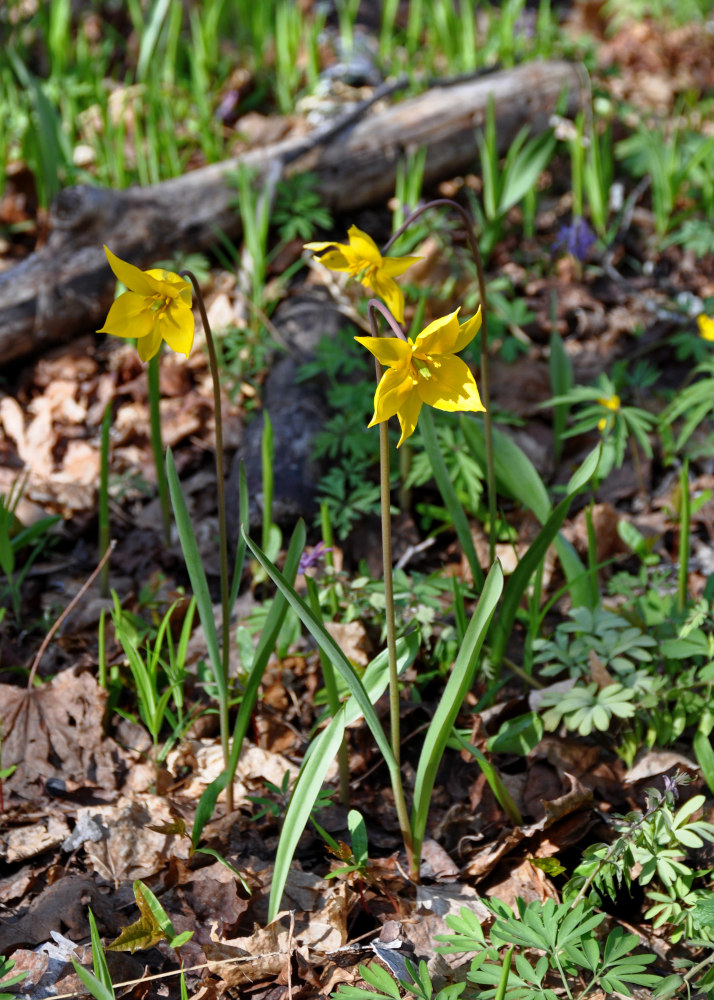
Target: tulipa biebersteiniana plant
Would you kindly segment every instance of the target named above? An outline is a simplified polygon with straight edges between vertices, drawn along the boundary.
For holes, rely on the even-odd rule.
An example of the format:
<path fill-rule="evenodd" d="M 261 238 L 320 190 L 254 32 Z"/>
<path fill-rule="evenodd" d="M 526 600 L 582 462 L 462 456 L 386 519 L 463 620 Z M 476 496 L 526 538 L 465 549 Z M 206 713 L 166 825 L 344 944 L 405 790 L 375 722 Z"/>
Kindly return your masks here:
<path fill-rule="evenodd" d="M 524 474 L 509 490 L 519 499 L 530 481 L 529 506 L 543 493 L 537 515 L 544 526 L 509 581 L 493 633 L 492 657 L 498 666 L 525 589 L 562 525 L 573 496 L 593 476 L 599 456 L 595 451 L 571 480 L 566 498 L 552 511 L 545 488 L 516 446 L 492 428 L 488 408 L 487 340 L 483 268 L 471 221 L 462 207 L 445 198 L 416 209 L 381 252 L 368 235 L 352 226 L 348 243 L 308 243 L 308 249 L 324 251 L 321 263 L 351 275 L 386 301 L 372 299 L 367 307 L 372 336 L 354 338 L 377 358 L 378 383 L 370 426 L 379 423 L 386 649 L 371 661 L 361 678 L 325 628 L 321 603 L 313 588 L 306 601 L 295 591 L 294 582 L 305 539 L 305 526 L 297 524 L 282 570 L 247 535 L 248 498 L 244 475 L 240 485 L 241 533 L 233 582 L 229 590 L 223 478 L 219 383 L 213 340 L 195 276 L 183 271 L 194 285 L 206 336 L 215 397 L 222 617 L 221 642 L 215 625 L 207 582 L 170 451 L 167 455 L 168 484 L 177 527 L 206 640 L 219 712 L 225 768 L 200 799 L 191 836 L 194 849 L 223 789 L 230 810 L 233 777 L 266 664 L 289 605 L 315 639 L 325 668 L 326 685 L 337 691 L 337 675 L 348 690 L 348 699 L 330 698 L 330 721 L 309 746 L 288 806 L 277 851 L 269 907 L 270 920 L 277 914 L 299 836 L 308 822 L 331 765 L 341 755 L 347 726 L 362 717 L 371 731 L 388 770 L 411 879 L 418 881 L 422 847 L 437 770 L 447 745 L 454 745 L 454 724 L 478 667 L 479 655 L 504 587 L 499 561 L 494 561 L 485 580 L 473 549 L 467 519 L 450 482 L 436 436 L 428 406 L 448 411 L 469 411 L 484 416 L 482 429 L 473 419 L 462 425 L 468 446 L 478 454 L 487 478 L 491 555 L 495 549 L 497 471 L 508 488 L 512 458 Z M 413 434 L 419 420 L 435 478 L 473 571 L 481 598 L 469 623 L 464 614 L 460 644 L 451 673 L 426 734 L 416 774 L 410 815 L 400 773 L 399 676 L 415 658 L 420 645 L 415 631 L 396 640 L 392 574 L 388 419 L 393 415 L 400 421 L 401 444 Z M 404 295 L 395 280 L 415 259 L 384 256 L 391 245 L 428 207 L 454 207 L 462 217 L 477 269 L 482 305 L 473 318 L 458 323 L 458 309 L 430 323 L 412 339 L 407 337 L 393 311 L 404 317 Z M 188 283 L 182 276 L 159 270 L 143 272 L 107 253 L 111 264 L 128 289 L 113 305 L 103 331 L 125 336 L 139 334 L 140 356 L 147 361 L 156 355 L 163 340 L 187 354 L 193 341 L 193 315 L 188 304 Z M 228 674 L 229 614 L 236 595 L 247 548 L 278 588 L 248 672 L 233 733 L 229 733 L 228 703 L 231 686 Z M 481 379 L 483 402 L 468 366 L 456 356 L 481 329 Z M 500 802 L 511 817 L 518 812 L 495 770 L 482 755 L 475 757 Z M 388 688 L 390 705 L 389 738 L 372 706 Z M 563 543 L 559 549 L 567 576 L 576 581 L 583 567 Z M 377 318 L 380 314 L 396 336 L 378 337 Z M 343 757 L 341 788 L 344 802 L 349 794 Z M 499 461 L 494 461 L 493 435 L 499 440 Z"/>

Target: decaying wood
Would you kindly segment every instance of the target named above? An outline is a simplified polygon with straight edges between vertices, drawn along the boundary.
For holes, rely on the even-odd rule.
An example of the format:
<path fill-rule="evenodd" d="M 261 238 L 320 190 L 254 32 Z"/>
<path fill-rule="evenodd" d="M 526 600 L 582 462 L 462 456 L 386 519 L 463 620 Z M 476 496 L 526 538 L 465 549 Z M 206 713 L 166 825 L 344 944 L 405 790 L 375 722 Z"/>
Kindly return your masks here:
<path fill-rule="evenodd" d="M 334 211 L 345 213 L 388 198 L 393 192 L 398 161 L 409 151 L 427 147 L 425 181 L 429 183 L 477 169 L 477 138 L 491 96 L 495 107 L 499 146 L 505 150 L 521 127 L 528 123 L 535 134 L 543 130 L 561 98 L 567 115 L 575 113 L 582 101 L 580 76 L 576 67 L 565 62 L 537 62 L 448 86 L 439 86 L 380 111 L 372 110 L 358 122 L 332 134 L 328 142 L 292 138 L 149 187 L 116 191 L 79 185 L 59 193 L 52 207 L 48 243 L 21 263 L 0 275 L 0 362 L 17 359 L 102 325 L 111 299 L 113 279 L 101 247 L 106 242 L 118 256 L 145 267 L 180 250 L 202 251 L 215 243 L 218 229 L 233 239 L 240 234 L 240 218 L 234 205 L 235 189 L 226 185 L 225 179 L 241 162 L 263 173 L 278 166 L 286 175 L 310 170 L 318 175 L 325 203 Z"/>

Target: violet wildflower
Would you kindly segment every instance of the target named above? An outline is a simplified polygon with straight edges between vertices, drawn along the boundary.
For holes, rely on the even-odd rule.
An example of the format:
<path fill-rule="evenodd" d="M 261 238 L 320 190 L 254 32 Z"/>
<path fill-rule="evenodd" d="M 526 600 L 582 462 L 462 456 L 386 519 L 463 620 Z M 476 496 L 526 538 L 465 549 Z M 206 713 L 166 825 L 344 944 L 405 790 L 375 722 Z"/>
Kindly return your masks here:
<path fill-rule="evenodd" d="M 569 225 L 562 226 L 557 235 L 553 245 L 553 249 L 567 252 L 581 262 L 585 261 L 597 238 L 585 219 L 580 216 L 575 216 Z"/>
<path fill-rule="evenodd" d="M 327 553 L 333 550 L 325 546 L 324 542 L 320 541 L 312 550 L 309 554 L 305 549 L 300 558 L 298 568 L 298 573 L 304 573 L 307 569 L 314 568 L 318 563 Z"/>

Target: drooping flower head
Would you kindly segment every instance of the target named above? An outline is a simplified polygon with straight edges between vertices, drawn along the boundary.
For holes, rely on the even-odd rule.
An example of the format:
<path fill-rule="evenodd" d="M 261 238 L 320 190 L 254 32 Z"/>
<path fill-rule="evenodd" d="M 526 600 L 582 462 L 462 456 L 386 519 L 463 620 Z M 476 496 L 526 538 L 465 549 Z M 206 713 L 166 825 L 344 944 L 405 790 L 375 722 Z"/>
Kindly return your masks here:
<path fill-rule="evenodd" d="M 384 421 L 396 414 L 401 426 L 400 446 L 415 430 L 422 405 L 426 403 L 438 409 L 449 411 L 484 411 L 474 377 L 465 362 L 454 356 L 468 345 L 481 327 L 481 308 L 475 316 L 459 325 L 458 310 L 429 324 L 415 339 L 402 340 L 394 337 L 355 337 L 357 341 L 369 350 L 387 370 L 381 378 L 375 394 L 375 412 L 369 427 Z"/>
<path fill-rule="evenodd" d="M 344 272 L 359 280 L 362 285 L 368 288 L 385 303 L 399 323 L 404 322 L 404 295 L 394 279 L 403 273 L 414 263 L 422 258 L 413 256 L 397 257 L 383 257 L 373 239 L 354 225 L 348 230 L 349 244 L 343 244 L 332 242 L 314 242 L 305 244 L 305 249 L 317 251 L 328 251 L 318 258 L 322 264 L 332 270 Z"/>
<path fill-rule="evenodd" d="M 706 341 L 714 341 L 714 318 L 710 317 L 703 313 L 698 316 L 697 321 L 699 332 L 699 336 Z"/>
<path fill-rule="evenodd" d="M 135 266 L 120 259 L 105 246 L 104 250 L 114 274 L 127 288 L 112 304 L 104 326 L 98 332 L 126 338 L 136 338 L 138 352 L 142 361 L 148 361 L 158 353 L 163 339 L 173 351 L 189 355 L 193 343 L 195 322 L 192 310 L 192 285 L 177 274 L 159 268 L 142 271 Z"/>

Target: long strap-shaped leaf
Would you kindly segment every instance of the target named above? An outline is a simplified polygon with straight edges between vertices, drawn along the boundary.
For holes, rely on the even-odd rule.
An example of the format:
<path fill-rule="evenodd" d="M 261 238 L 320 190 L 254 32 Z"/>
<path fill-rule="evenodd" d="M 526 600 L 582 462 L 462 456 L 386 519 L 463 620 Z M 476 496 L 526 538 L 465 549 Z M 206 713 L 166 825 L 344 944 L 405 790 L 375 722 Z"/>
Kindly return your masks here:
<path fill-rule="evenodd" d="M 206 576 L 198 549 L 188 511 L 181 488 L 171 449 L 167 448 L 166 464 L 169 489 L 180 541 L 200 620 L 204 630 L 209 660 L 218 693 L 218 701 L 224 705 L 227 701 L 227 685 L 223 671 L 218 638 L 213 615 L 213 608 Z"/>
<path fill-rule="evenodd" d="M 491 648 L 491 663 L 497 666 L 501 664 L 504 653 L 523 594 L 532 575 L 545 555 L 548 547 L 556 537 L 566 517 L 575 496 L 595 473 L 599 459 L 598 450 L 591 453 L 569 483 L 570 490 L 567 495 L 556 507 L 510 577 L 506 587 L 502 604 L 494 626 Z"/>
<path fill-rule="evenodd" d="M 283 595 L 279 593 L 274 600 L 265 621 L 255 653 L 233 732 L 230 754 L 227 766 L 220 775 L 209 784 L 202 794 L 197 807 L 191 836 L 194 849 L 198 847 L 203 828 L 212 816 L 219 795 L 228 784 L 233 781 L 239 758 L 267 663 L 285 618 L 288 604 Z M 293 582 L 296 574 L 300 556 L 305 546 L 305 529 L 303 521 L 299 521 L 295 528 L 285 560 L 285 574 L 288 581 Z M 245 542 L 243 537 L 240 542 L 245 551 Z"/>
<path fill-rule="evenodd" d="M 298 615 L 315 640 L 321 650 L 328 656 L 350 692 L 354 697 L 374 738 L 392 776 L 397 772 L 397 764 L 383 728 L 359 677 L 349 661 L 308 605 L 299 596 L 277 568 L 251 540 L 247 538 L 247 545 Z"/>
<path fill-rule="evenodd" d="M 327 773 L 337 754 L 346 728 L 360 717 L 362 713 L 356 699 L 352 696 L 338 711 L 329 724 L 313 741 L 305 758 L 286 813 L 277 850 L 269 903 L 268 920 L 273 920 L 277 914 L 296 847 L 324 781 Z M 387 652 L 383 650 L 367 667 L 362 678 L 362 683 L 371 703 L 376 702 L 387 687 L 389 677 Z M 397 641 L 397 667 L 400 674 L 414 661 L 419 647 L 419 642 L 416 632 Z"/>
<path fill-rule="evenodd" d="M 437 771 L 458 713 L 465 697 L 472 684 L 480 650 L 486 633 L 503 588 L 503 575 L 500 563 L 496 561 L 488 574 L 474 615 L 470 622 L 448 682 L 427 732 L 420 758 L 415 780 L 414 797 L 411 823 L 415 858 L 419 858 L 424 837 L 432 793 Z"/>
<path fill-rule="evenodd" d="M 436 482 L 450 516 L 459 541 L 470 567 L 474 583 L 477 587 L 482 585 L 484 577 L 476 553 L 467 518 L 462 505 L 458 498 L 447 469 L 437 439 L 432 416 L 428 407 L 424 407 L 420 416 L 420 424 L 422 436 Z"/>

